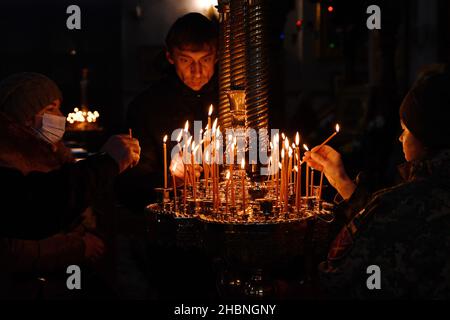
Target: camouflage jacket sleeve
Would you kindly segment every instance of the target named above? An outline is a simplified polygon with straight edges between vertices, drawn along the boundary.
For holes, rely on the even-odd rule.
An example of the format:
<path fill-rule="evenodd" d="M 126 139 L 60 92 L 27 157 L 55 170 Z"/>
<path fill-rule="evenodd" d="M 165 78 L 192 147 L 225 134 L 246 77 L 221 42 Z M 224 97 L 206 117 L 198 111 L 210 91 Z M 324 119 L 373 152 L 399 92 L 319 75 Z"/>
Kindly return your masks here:
<path fill-rule="evenodd" d="M 335 198 L 335 201 L 338 205 L 335 211 L 336 219 L 338 224 L 343 225 L 351 221 L 351 220 L 361 209 L 365 207 L 370 199 L 371 195 L 371 191 L 368 183 L 364 173 L 362 172 L 358 174 L 355 180 L 356 188 L 351 197 L 346 201 L 341 198 L 338 194 Z"/>

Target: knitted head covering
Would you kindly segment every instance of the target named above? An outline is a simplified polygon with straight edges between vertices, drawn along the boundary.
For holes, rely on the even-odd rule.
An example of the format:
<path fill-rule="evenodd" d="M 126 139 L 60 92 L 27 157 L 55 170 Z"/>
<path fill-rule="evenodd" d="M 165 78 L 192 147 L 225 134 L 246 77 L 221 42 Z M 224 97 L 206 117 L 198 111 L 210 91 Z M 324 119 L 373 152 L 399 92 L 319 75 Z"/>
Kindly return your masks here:
<path fill-rule="evenodd" d="M 24 124 L 43 109 L 58 99 L 62 102 L 62 94 L 55 82 L 42 74 L 34 73 L 20 73 L 9 76 L 0 83 L 0 110 L 14 120 L 21 124 Z"/>
<path fill-rule="evenodd" d="M 438 70 L 424 74 L 418 79 L 406 96 L 403 101 L 400 108 L 400 118 L 415 138 L 422 142 L 425 147 L 436 150 L 450 147 L 450 74 L 447 67 L 442 67 Z"/>

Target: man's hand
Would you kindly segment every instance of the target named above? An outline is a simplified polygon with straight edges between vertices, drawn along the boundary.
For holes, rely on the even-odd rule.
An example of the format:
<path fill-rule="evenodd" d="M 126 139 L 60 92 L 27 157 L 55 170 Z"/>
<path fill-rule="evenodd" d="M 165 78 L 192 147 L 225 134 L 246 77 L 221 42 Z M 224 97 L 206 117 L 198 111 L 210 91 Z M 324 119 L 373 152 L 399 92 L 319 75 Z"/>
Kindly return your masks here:
<path fill-rule="evenodd" d="M 170 172 L 176 177 L 177 181 L 184 181 L 184 165 L 182 157 L 178 152 L 172 159 L 171 163 L 170 164 Z M 195 169 L 195 174 L 197 178 L 201 175 L 202 167 L 201 165 L 197 164 L 194 165 Z M 189 169 L 191 168 L 191 164 L 187 164 Z"/>
<path fill-rule="evenodd" d="M 345 170 L 340 154 L 332 148 L 326 145 L 322 146 L 315 146 L 310 152 L 306 152 L 303 160 L 307 162 L 309 166 L 324 173 L 330 183 L 339 193 L 345 199 L 350 198 L 356 187 L 352 180 L 348 176 Z"/>
<path fill-rule="evenodd" d="M 139 141 L 135 138 L 131 138 L 127 135 L 115 135 L 110 137 L 101 150 L 107 153 L 116 161 L 119 166 L 119 171 L 122 172 L 130 166 L 134 166 L 139 162 L 141 149 L 139 145 Z"/>

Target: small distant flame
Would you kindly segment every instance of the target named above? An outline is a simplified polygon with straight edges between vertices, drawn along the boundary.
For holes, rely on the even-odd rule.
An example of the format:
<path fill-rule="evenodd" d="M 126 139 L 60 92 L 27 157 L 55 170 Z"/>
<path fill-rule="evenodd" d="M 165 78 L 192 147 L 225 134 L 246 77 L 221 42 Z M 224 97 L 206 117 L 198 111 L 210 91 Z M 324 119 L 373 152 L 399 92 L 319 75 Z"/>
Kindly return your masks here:
<path fill-rule="evenodd" d="M 340 127 L 339 124 L 336 124 L 336 128 L 335 126 L 336 132 L 338 132 L 340 131 Z"/>
<path fill-rule="evenodd" d="M 74 124 L 76 122 L 87 122 L 91 123 L 96 122 L 100 115 L 99 115 L 98 111 L 90 112 L 92 111 L 82 111 L 78 109 L 80 108 L 74 108 L 74 112 L 68 114 L 67 118 L 66 119 L 70 124 Z"/>
<path fill-rule="evenodd" d="M 241 168 L 244 169 L 245 167 L 245 159 L 243 158 L 241 162 Z"/>
<path fill-rule="evenodd" d="M 166 143 L 168 138 L 168 137 L 166 134 L 163 139 L 163 142 Z"/>
<path fill-rule="evenodd" d="M 184 131 L 187 132 L 189 131 L 189 121 L 187 120 L 185 124 Z"/>
<path fill-rule="evenodd" d="M 303 148 L 307 151 L 309 151 L 309 149 L 307 145 L 305 144 L 303 144 Z"/>
<path fill-rule="evenodd" d="M 298 132 L 296 134 L 295 142 L 296 146 L 298 146 L 300 141 L 300 136 Z"/>
<path fill-rule="evenodd" d="M 230 171 L 227 171 L 226 178 L 226 180 L 229 180 L 230 178 Z"/>

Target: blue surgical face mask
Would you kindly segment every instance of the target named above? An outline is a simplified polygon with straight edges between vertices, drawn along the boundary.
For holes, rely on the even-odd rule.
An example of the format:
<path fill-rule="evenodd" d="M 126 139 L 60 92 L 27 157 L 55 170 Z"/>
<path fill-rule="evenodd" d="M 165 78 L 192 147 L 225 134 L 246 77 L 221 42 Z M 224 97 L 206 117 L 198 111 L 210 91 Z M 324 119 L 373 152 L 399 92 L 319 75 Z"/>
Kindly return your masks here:
<path fill-rule="evenodd" d="M 48 142 L 52 143 L 52 144 L 57 142 L 61 140 L 65 132 L 65 128 L 66 118 L 63 116 L 61 116 L 45 113 L 42 116 L 42 126 L 36 130 L 39 136 L 40 137 Z"/>

